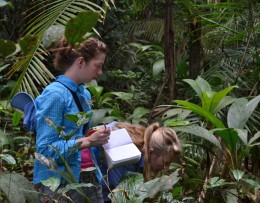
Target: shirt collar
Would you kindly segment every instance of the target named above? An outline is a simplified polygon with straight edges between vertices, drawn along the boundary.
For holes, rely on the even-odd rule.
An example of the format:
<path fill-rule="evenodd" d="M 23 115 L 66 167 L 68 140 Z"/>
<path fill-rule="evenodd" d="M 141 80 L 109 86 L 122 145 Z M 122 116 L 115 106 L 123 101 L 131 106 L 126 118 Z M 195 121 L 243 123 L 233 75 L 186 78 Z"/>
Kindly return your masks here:
<path fill-rule="evenodd" d="M 74 81 L 70 78 L 64 75 L 60 75 L 56 77 L 56 81 L 58 81 L 62 83 L 72 90 L 72 91 L 76 92 L 78 89 L 78 87 L 80 91 L 83 91 L 83 87 L 82 83 L 81 85 L 79 85 Z"/>

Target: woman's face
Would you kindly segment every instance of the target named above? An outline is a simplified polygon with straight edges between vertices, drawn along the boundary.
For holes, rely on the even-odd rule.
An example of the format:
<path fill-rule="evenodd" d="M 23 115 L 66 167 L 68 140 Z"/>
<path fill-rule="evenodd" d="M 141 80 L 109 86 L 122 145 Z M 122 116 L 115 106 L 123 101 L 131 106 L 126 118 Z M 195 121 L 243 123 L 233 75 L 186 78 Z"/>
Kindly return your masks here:
<path fill-rule="evenodd" d="M 88 62 L 82 61 L 82 69 L 79 75 L 80 78 L 81 76 L 82 83 L 88 83 L 92 81 L 90 80 L 97 79 L 101 74 L 102 76 L 102 69 L 105 61 L 106 55 L 105 53 L 101 53 L 89 61 Z"/>
<path fill-rule="evenodd" d="M 151 168 L 154 173 L 158 173 L 160 171 L 164 170 L 168 170 L 169 168 L 170 162 L 171 164 L 174 160 L 173 152 L 172 154 L 170 153 L 161 153 L 160 155 L 156 154 L 156 152 L 152 154 L 151 157 L 150 162 L 151 160 Z"/>

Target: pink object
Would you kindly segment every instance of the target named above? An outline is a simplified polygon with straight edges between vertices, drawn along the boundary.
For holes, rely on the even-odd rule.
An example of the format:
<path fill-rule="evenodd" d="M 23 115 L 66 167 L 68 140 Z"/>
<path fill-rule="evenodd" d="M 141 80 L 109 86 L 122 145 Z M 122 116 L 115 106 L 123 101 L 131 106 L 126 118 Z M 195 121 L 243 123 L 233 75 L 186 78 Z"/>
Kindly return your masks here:
<path fill-rule="evenodd" d="M 82 153 L 81 156 L 81 170 L 84 169 L 91 167 L 94 167 L 94 162 L 93 162 L 90 150 L 87 148 L 85 149 L 84 149 L 80 152 Z"/>

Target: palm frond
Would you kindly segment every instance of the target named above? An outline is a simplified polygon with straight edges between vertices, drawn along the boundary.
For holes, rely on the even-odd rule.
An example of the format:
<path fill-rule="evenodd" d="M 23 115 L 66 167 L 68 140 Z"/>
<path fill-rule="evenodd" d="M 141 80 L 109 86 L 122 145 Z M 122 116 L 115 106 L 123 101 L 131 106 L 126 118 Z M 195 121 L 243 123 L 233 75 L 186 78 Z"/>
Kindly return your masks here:
<path fill-rule="evenodd" d="M 50 82 L 54 77 L 52 73 L 48 70 L 44 63 L 49 52 L 43 47 L 42 42 L 43 36 L 45 31 L 53 25 L 65 25 L 70 19 L 74 17 L 80 12 L 86 10 L 90 10 L 95 11 L 101 13 L 101 19 L 105 16 L 105 11 L 101 7 L 96 4 L 86 0 L 57 0 L 49 2 L 43 1 L 38 2 L 30 8 L 27 19 L 31 19 L 28 24 L 25 30 L 25 36 L 33 35 L 38 37 L 38 41 L 32 46 L 30 52 L 24 56 L 14 64 L 6 75 L 8 78 L 12 77 L 14 73 L 21 72 L 20 76 L 17 81 L 17 82 L 10 95 L 10 99 L 17 91 L 25 91 L 29 93 L 34 97 L 39 95 L 39 87 L 43 88 L 50 83 Z"/>

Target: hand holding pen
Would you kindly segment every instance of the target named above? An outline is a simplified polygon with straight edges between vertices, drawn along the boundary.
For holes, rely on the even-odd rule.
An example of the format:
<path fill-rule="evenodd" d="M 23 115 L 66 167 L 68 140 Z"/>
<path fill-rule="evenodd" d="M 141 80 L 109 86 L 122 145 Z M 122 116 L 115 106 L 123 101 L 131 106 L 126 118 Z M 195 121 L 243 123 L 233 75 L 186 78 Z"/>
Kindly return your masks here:
<path fill-rule="evenodd" d="M 103 145 L 107 143 L 109 139 L 110 133 L 110 128 L 107 128 L 105 124 L 104 127 L 100 127 L 94 132 L 89 136 L 88 137 L 90 138 L 91 142 L 92 143 L 96 146 Z"/>
<path fill-rule="evenodd" d="M 83 149 L 89 147 L 96 146 L 100 146 L 105 144 L 108 143 L 109 138 L 111 130 L 104 125 L 104 127 L 97 127 L 90 130 L 88 132 L 86 135 L 86 137 L 78 139 L 77 142 L 82 142 L 80 149 Z"/>

